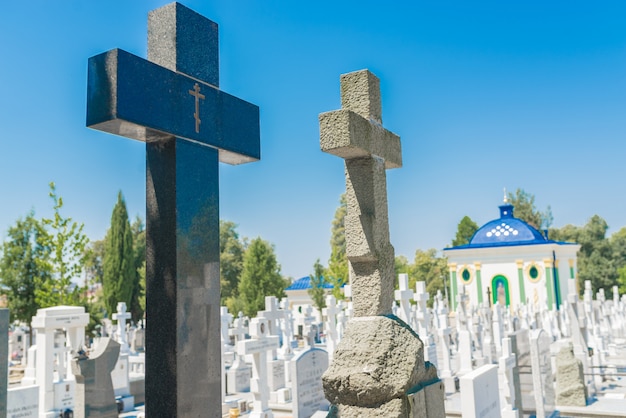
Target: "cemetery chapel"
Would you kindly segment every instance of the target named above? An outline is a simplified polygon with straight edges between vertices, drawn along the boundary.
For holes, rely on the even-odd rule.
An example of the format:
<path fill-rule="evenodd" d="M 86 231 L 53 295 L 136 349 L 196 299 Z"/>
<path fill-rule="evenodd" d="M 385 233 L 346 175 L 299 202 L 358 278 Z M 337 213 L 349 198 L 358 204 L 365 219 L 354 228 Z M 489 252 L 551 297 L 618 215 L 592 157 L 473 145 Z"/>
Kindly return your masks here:
<path fill-rule="evenodd" d="M 500 217 L 489 222 L 478 229 L 467 244 L 444 249 L 444 255 L 448 258 L 451 310 L 456 310 L 460 294 L 466 293 L 470 305 L 478 306 L 487 301 L 512 308 L 518 305 L 527 304 L 539 307 L 545 306 L 549 309 L 558 309 L 570 293 L 576 293 L 577 269 L 577 252 L 581 245 L 551 240 L 532 226 L 514 216 L 514 207 L 505 197 L 504 202 L 500 207 Z"/>

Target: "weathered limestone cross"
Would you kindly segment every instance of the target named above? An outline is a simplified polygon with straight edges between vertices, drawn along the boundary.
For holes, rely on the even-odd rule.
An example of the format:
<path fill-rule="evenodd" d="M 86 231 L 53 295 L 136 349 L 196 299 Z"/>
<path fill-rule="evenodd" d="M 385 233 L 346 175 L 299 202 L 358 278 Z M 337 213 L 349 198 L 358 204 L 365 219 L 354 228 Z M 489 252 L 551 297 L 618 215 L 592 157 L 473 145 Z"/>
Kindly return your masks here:
<path fill-rule="evenodd" d="M 221 372 L 219 250 L 219 200 L 218 161 L 235 165 L 260 159 L 259 107 L 219 91 L 218 24 L 175 2 L 150 12 L 148 18 L 148 61 L 116 48 L 89 59 L 87 125 L 92 128 L 146 142 L 147 183 L 146 188 L 147 236 L 146 251 L 147 317 L 151 323 L 146 330 L 146 415 L 156 417 L 221 416 Z"/>
<path fill-rule="evenodd" d="M 367 69 L 342 75 L 340 80 L 342 109 L 320 114 L 320 142 L 322 151 L 336 155 L 345 160 L 347 214 L 345 220 L 346 250 L 349 266 L 355 316 L 390 315 L 394 296 L 394 250 L 390 242 L 389 235 L 385 169 L 402 167 L 400 137 L 382 127 L 382 113 L 379 79 Z"/>

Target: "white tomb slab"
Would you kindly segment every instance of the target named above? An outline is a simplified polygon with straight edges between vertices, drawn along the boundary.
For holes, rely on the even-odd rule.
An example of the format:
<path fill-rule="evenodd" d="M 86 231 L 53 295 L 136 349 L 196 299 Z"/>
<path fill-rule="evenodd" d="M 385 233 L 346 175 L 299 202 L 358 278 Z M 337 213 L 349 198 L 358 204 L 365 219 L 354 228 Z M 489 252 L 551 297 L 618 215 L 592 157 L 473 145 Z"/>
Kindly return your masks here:
<path fill-rule="evenodd" d="M 462 414 L 462 418 L 501 418 L 501 413 L 498 382 L 498 365 L 485 365 L 459 378 L 460 380 L 460 386 Z"/>
<path fill-rule="evenodd" d="M 35 385 L 33 386 L 24 386 L 8 389 L 7 394 L 7 407 L 6 418 L 35 418 L 39 416 L 39 387 Z"/>
<path fill-rule="evenodd" d="M 299 354 L 292 360 L 291 371 L 292 390 L 293 398 L 293 416 L 299 418 L 311 418 L 319 409 L 328 409 L 328 402 L 325 398 L 321 380 L 322 375 L 328 367 L 329 363 L 328 353 L 321 349 L 313 348 Z"/>

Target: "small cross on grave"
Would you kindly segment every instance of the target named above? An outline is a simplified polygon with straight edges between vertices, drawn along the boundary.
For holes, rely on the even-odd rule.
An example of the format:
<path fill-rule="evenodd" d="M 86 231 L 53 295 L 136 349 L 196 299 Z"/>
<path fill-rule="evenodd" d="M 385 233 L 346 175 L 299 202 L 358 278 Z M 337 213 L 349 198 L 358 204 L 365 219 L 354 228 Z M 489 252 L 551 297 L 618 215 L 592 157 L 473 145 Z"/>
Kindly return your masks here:
<path fill-rule="evenodd" d="M 428 327 L 430 323 L 430 315 L 428 310 L 427 303 L 429 298 L 429 294 L 426 290 L 426 284 L 422 281 L 418 281 L 416 284 L 416 290 L 413 298 L 416 302 L 417 306 L 418 333 L 426 342 L 430 337 Z"/>
<path fill-rule="evenodd" d="M 349 265 L 355 316 L 359 317 L 391 314 L 394 294 L 394 250 L 389 238 L 388 216 L 385 169 L 402 167 L 400 140 L 398 136 L 382 127 L 382 109 L 378 77 L 366 70 L 341 75 L 341 93 L 342 109 L 319 114 L 321 150 L 345 159 L 346 191 L 347 210 L 345 219 L 346 251 Z"/>
<path fill-rule="evenodd" d="M 220 416 L 220 369 L 221 345 L 220 341 L 219 192 L 218 161 L 236 165 L 260 159 L 259 108 L 254 105 L 219 90 L 218 25 L 178 3 L 172 3 L 148 13 L 148 61 L 117 48 L 90 58 L 88 68 L 87 127 L 146 142 L 146 315 L 154 325 L 146 329 L 146 416 Z"/>
<path fill-rule="evenodd" d="M 281 319 L 281 329 L 283 337 L 283 342 L 281 347 L 278 353 L 278 357 L 284 360 L 290 360 L 293 356 L 292 343 L 294 331 L 293 330 L 293 317 L 290 308 L 289 300 L 287 298 L 283 298 L 280 303 L 280 306 L 283 312 L 283 316 Z"/>
<path fill-rule="evenodd" d="M 116 332 L 117 336 L 117 341 L 120 345 L 120 352 L 124 353 L 129 351 L 129 346 L 127 341 L 126 330 L 126 321 L 131 318 L 131 314 L 127 311 L 127 307 L 125 302 L 118 302 L 117 307 L 117 312 L 112 314 L 112 319 L 117 321 L 117 328 Z"/>
<path fill-rule="evenodd" d="M 337 327 L 337 316 L 341 310 L 337 303 L 336 298 L 332 295 L 326 295 L 326 308 L 322 308 L 322 313 L 327 319 L 326 323 L 327 345 L 327 350 L 331 358 L 338 342 Z"/>
<path fill-rule="evenodd" d="M 403 273 L 398 275 L 399 286 L 399 290 L 395 290 L 395 300 L 400 301 L 400 318 L 406 323 L 410 326 L 413 326 L 411 318 L 411 306 L 410 301 L 414 296 L 413 290 L 409 289 L 408 280 L 408 274 Z"/>
<path fill-rule="evenodd" d="M 253 376 L 251 382 L 251 391 L 254 395 L 253 410 L 249 418 L 272 418 L 273 414 L 268 405 L 269 399 L 269 387 L 267 382 L 268 376 L 268 361 L 267 357 L 269 352 L 278 348 L 279 342 L 278 337 L 269 335 L 268 324 L 267 319 L 258 317 L 251 320 L 250 325 L 250 334 L 252 338 L 249 340 L 239 341 L 237 345 L 237 353 L 242 356 L 248 355 L 252 355 L 253 359 Z"/>
<path fill-rule="evenodd" d="M 262 317 L 266 319 L 268 323 L 270 335 L 278 335 L 280 330 L 280 321 L 284 316 L 284 312 L 279 309 L 278 304 L 278 299 L 274 296 L 265 296 L 265 311 L 258 311 L 258 316 Z"/>
<path fill-rule="evenodd" d="M 487 292 L 487 298 L 489 306 L 490 308 L 492 304 L 491 294 L 491 290 L 490 287 L 487 287 L 486 294 Z"/>
<path fill-rule="evenodd" d="M 221 340 L 224 348 L 231 345 L 229 335 L 230 337 L 230 331 L 229 327 L 232 322 L 233 318 L 232 314 L 228 313 L 228 308 L 223 305 L 220 309 L 221 334 Z"/>

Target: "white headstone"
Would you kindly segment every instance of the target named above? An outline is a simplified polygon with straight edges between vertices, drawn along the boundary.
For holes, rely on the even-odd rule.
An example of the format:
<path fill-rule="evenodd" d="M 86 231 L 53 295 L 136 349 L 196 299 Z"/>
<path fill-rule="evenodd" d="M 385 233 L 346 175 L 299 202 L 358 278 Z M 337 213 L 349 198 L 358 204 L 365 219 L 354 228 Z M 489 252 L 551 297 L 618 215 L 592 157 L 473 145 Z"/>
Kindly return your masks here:
<path fill-rule="evenodd" d="M 550 417 L 554 413 L 555 407 L 555 401 L 554 380 L 551 367 L 550 348 L 551 339 L 544 330 L 533 330 L 531 333 L 530 346 L 534 394 L 535 400 L 536 417 L 541 418 Z"/>
<path fill-rule="evenodd" d="M 463 418 L 501 418 L 501 411 L 498 384 L 498 366 L 494 365 L 485 365 L 461 377 L 460 380 L 461 405 L 463 413 Z"/>
<path fill-rule="evenodd" d="M 329 362 L 328 353 L 323 350 L 314 348 L 301 353 L 292 360 L 291 373 L 293 400 L 293 416 L 300 418 L 309 418 L 319 410 L 328 406 L 323 390 L 321 377 L 328 367 Z"/>

